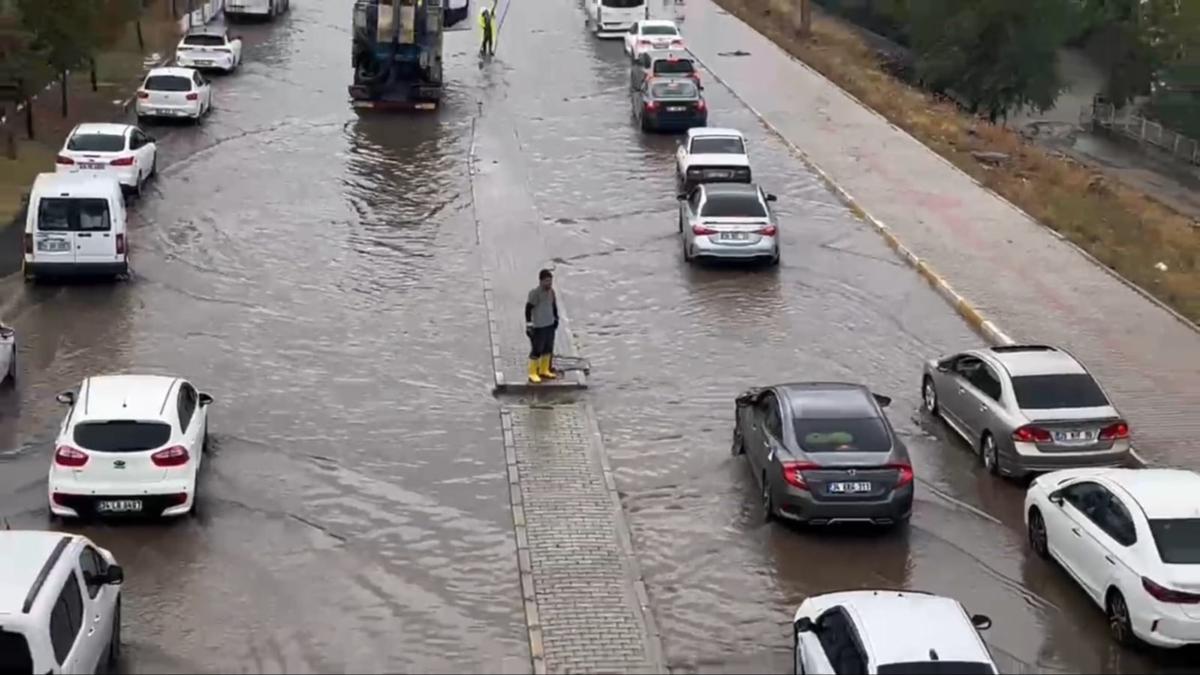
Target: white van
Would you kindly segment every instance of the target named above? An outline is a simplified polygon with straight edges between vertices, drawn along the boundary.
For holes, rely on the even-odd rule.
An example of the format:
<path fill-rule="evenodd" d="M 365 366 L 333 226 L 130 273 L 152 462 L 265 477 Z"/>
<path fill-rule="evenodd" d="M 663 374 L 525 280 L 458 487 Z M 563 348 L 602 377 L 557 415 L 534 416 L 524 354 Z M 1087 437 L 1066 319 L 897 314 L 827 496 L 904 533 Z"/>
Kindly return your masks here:
<path fill-rule="evenodd" d="M 43 173 L 36 178 L 30 195 L 24 237 L 24 274 L 27 281 L 38 277 L 87 275 L 110 276 L 125 276 L 128 272 L 127 216 L 120 185 L 116 177 L 108 173 L 74 171 L 59 174 Z"/>

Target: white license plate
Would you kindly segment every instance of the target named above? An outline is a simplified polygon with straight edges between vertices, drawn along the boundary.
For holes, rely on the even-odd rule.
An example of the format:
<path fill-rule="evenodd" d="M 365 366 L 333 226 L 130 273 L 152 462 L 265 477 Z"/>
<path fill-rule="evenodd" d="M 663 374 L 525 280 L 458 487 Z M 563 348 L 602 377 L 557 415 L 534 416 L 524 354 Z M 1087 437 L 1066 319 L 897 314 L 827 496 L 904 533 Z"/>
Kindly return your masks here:
<path fill-rule="evenodd" d="M 65 239 L 40 239 L 38 242 L 38 250 L 45 252 L 64 252 L 70 250 L 70 242 Z"/>
<path fill-rule="evenodd" d="M 203 66 L 208 66 L 213 65 L 213 61 L 209 60 L 195 60 L 196 65 Z"/>
<path fill-rule="evenodd" d="M 722 171 L 719 170 L 715 171 L 707 171 L 705 175 L 708 177 L 717 178 L 728 178 L 732 177 L 732 172 L 728 171 Z"/>
<path fill-rule="evenodd" d="M 864 493 L 871 491 L 871 482 L 836 482 L 829 484 L 828 489 L 829 493 L 840 494 Z"/>
<path fill-rule="evenodd" d="M 669 106 L 665 109 L 670 112 L 680 112 L 686 110 L 686 106 Z"/>
<path fill-rule="evenodd" d="M 108 500 L 104 501 L 98 501 L 96 505 L 97 511 L 105 513 L 123 513 L 138 512 L 142 511 L 143 505 L 141 500 Z"/>
<path fill-rule="evenodd" d="M 82 163 L 78 166 L 83 169 L 94 170 L 101 170 L 105 168 L 105 165 L 100 163 Z"/>
<path fill-rule="evenodd" d="M 745 232 L 721 232 L 719 235 L 719 240 L 742 241 L 749 239 L 749 234 Z"/>
<path fill-rule="evenodd" d="M 1095 433 L 1091 431 L 1081 430 L 1074 430 L 1070 431 L 1058 431 L 1054 432 L 1054 437 L 1056 441 L 1070 443 L 1083 443 L 1090 442 L 1095 440 Z"/>

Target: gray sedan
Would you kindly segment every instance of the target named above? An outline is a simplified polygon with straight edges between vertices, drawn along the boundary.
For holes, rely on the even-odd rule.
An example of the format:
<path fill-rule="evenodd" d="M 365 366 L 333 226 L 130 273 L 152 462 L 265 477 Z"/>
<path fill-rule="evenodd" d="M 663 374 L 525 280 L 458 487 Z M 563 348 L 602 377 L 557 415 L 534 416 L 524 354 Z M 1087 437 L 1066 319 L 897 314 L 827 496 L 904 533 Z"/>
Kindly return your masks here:
<path fill-rule="evenodd" d="M 737 397 L 732 451 L 735 456 L 745 454 L 760 487 L 764 515 L 767 520 L 777 517 L 812 525 L 857 522 L 890 525 L 907 521 L 911 514 L 915 481 L 907 449 L 896 435 L 882 410 L 891 399 L 873 393 L 861 384 L 814 382 L 777 385 L 749 390 Z"/>
<path fill-rule="evenodd" d="M 1097 382 L 1073 356 L 1063 350 L 1041 345 L 1013 345 L 971 350 L 925 364 L 922 386 L 923 405 L 931 413 L 942 418 L 976 450 L 986 468 L 994 474 L 1021 477 L 1034 472 L 1071 468 L 1122 465 L 1130 459 L 1130 428 Z"/>

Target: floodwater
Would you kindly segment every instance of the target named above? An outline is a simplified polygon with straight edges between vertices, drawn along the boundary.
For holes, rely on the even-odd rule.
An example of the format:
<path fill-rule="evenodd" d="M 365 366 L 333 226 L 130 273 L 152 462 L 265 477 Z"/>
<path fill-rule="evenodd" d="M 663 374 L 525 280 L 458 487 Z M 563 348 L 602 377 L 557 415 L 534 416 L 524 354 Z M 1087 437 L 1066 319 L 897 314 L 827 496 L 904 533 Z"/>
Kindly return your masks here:
<path fill-rule="evenodd" d="M 1060 571 L 1026 553 L 1019 487 L 984 475 L 969 450 L 917 411 L 921 359 L 979 343 L 943 302 L 721 86 L 707 78 L 710 124 L 740 128 L 749 136 L 757 176 L 778 198 L 785 252 L 778 270 L 687 266 L 680 257 L 671 174 L 674 138 L 642 135 L 631 123 L 621 43 L 592 40 L 575 0 L 527 0 L 514 5 L 502 25 L 497 57 L 481 68 L 472 32 L 447 36 L 448 101 L 440 113 L 424 117 L 357 115 L 347 105 L 350 9 L 342 2 L 306 0 L 275 25 L 238 27 L 248 42 L 242 71 L 216 80 L 216 113 L 199 127 L 159 127 L 161 178 L 133 212 L 134 281 L 118 284 L 24 287 L 17 278 L 0 280 L 23 342 L 21 385 L 0 397 L 0 512 L 13 527 L 46 527 L 45 473 L 59 414 L 53 395 L 95 372 L 136 371 L 181 374 L 212 395 L 213 453 L 201 479 L 199 517 L 165 525 L 70 525 L 114 551 L 127 570 L 124 668 L 130 672 L 331 671 L 528 671 L 529 665 L 489 356 L 467 170 L 473 114 L 506 116 L 522 154 L 504 163 L 523 172 L 542 219 L 552 223 L 559 282 L 593 376 L 591 390 L 672 670 L 790 672 L 788 620 L 806 595 L 858 587 L 918 588 L 952 595 L 996 622 L 985 637 L 1007 671 L 1154 672 L 1185 669 L 1191 655 L 1125 653 L 1108 643 L 1103 616 Z M 919 482 L 914 521 L 894 533 L 803 531 L 762 523 L 745 463 L 729 455 L 733 396 L 750 385 L 800 379 L 857 379 L 896 399 L 889 412 L 912 450 Z"/>

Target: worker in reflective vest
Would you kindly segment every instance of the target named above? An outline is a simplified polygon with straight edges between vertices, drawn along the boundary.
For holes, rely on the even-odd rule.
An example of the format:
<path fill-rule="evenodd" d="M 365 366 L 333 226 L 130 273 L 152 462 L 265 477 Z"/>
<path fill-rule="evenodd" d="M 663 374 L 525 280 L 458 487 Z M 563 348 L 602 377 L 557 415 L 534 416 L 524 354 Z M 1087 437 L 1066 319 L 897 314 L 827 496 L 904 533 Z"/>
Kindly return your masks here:
<path fill-rule="evenodd" d="M 480 14 L 480 24 L 482 31 L 481 55 L 490 55 L 494 54 L 495 19 L 495 4 L 492 8 L 482 7 Z"/>

